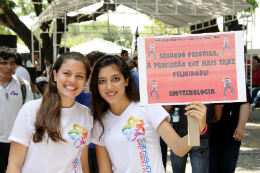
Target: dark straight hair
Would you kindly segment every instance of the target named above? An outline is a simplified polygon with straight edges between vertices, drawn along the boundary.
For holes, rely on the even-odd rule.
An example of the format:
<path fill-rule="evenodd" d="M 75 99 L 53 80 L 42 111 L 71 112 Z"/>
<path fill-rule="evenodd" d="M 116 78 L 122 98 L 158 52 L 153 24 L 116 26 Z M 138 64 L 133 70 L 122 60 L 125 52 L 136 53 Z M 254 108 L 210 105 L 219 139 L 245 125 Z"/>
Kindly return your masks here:
<path fill-rule="evenodd" d="M 36 143 L 41 142 L 44 138 L 45 133 L 47 133 L 49 138 L 54 142 L 58 142 L 62 141 L 67 142 L 63 138 L 61 132 L 62 129 L 60 120 L 61 118 L 61 98 L 58 92 L 57 84 L 54 80 L 54 76 L 52 71 L 54 70 L 58 73 L 59 70 L 64 62 L 68 60 L 75 60 L 80 61 L 85 64 L 86 72 L 86 79 L 87 79 L 90 73 L 90 65 L 88 60 L 81 53 L 75 52 L 68 52 L 61 54 L 59 58 L 56 61 L 50 74 L 50 79 L 43 97 L 42 102 L 36 116 L 35 129 L 36 130 L 33 136 L 33 142 Z"/>
<path fill-rule="evenodd" d="M 92 101 L 91 106 L 90 106 L 93 111 L 94 120 L 98 122 L 101 126 L 103 130 L 103 131 L 100 137 L 103 135 L 104 131 L 104 126 L 102 121 L 103 113 L 107 110 L 109 109 L 109 105 L 106 100 L 103 99 L 100 94 L 98 90 L 98 75 L 101 69 L 107 66 L 114 65 L 115 65 L 124 77 L 125 81 L 127 78 L 129 81 L 128 86 L 125 87 L 125 90 L 127 98 L 131 101 L 140 101 L 139 91 L 135 83 L 128 65 L 126 63 L 124 59 L 120 57 L 111 55 L 106 55 L 98 60 L 95 64 L 92 73 L 92 75 L 90 83 L 90 90 L 92 94 Z"/>

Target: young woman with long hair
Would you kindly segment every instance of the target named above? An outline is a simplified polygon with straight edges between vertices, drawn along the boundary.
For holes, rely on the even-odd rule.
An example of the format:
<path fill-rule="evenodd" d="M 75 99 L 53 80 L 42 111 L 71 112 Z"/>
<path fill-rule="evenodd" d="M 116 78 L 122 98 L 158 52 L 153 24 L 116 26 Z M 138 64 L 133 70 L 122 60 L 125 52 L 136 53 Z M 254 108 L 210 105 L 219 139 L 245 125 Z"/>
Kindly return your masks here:
<path fill-rule="evenodd" d="M 57 60 L 54 65 L 46 91 L 42 99 L 35 100 L 27 103 L 23 106 L 18 115 L 9 139 L 11 142 L 11 147 L 8 166 L 7 173 L 27 172 L 34 173 L 38 172 L 51 173 L 74 173 L 89 172 L 88 167 L 88 146 L 90 139 L 90 134 L 93 124 L 93 120 L 90 109 L 74 101 L 75 97 L 81 93 L 90 73 L 90 66 L 88 61 L 82 54 L 75 52 L 69 52 L 61 55 Z"/>
<path fill-rule="evenodd" d="M 162 162 L 159 140 L 160 135 L 166 143 L 177 155 L 182 156 L 188 152 L 192 147 L 188 145 L 188 136 L 180 138 L 173 129 L 169 122 L 169 114 L 160 106 L 156 106 L 140 107 L 139 98 L 139 92 L 129 69 L 125 61 L 121 58 L 109 55 L 107 55 L 97 61 L 92 72 L 92 79 L 90 83 L 90 90 L 92 94 L 92 104 L 94 120 L 91 141 L 96 144 L 96 150 L 100 173 L 112 173 L 111 160 L 114 167 L 114 173 L 140 173 L 147 172 L 161 173 L 165 172 Z M 199 121 L 200 133 L 204 130 L 206 122 L 206 108 L 200 101 L 193 101 L 186 108 L 187 112 L 186 115 L 194 117 Z"/>

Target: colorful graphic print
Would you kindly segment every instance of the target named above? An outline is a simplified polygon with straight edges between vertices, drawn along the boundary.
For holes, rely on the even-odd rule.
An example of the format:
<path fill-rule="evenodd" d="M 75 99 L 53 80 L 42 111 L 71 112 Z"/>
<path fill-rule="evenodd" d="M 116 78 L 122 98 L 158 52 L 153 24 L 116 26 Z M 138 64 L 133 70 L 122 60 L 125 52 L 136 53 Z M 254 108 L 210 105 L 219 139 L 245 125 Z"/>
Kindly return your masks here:
<path fill-rule="evenodd" d="M 137 137 L 137 136 L 141 135 L 145 135 L 144 122 L 143 120 L 138 118 L 135 120 L 133 116 L 132 116 L 128 119 L 127 124 L 127 125 L 122 128 L 122 133 L 125 135 L 127 135 L 127 139 L 130 141 L 134 141 Z"/>
<path fill-rule="evenodd" d="M 68 134 L 70 138 L 74 140 L 74 142 L 73 144 L 75 148 L 79 148 L 79 150 L 75 159 L 74 158 L 72 163 L 73 165 L 73 169 L 75 173 L 77 173 L 77 167 L 80 162 L 80 157 L 79 159 L 80 154 L 83 149 L 85 145 L 87 136 L 88 136 L 88 132 L 82 127 L 77 124 L 73 124 L 73 129 L 68 131 Z"/>
<path fill-rule="evenodd" d="M 74 140 L 74 147 L 78 148 L 82 145 L 85 145 L 85 138 L 86 138 L 88 134 L 87 131 L 77 124 L 75 124 L 74 123 L 73 128 L 72 130 L 68 131 L 68 136 L 69 134 L 70 138 Z"/>

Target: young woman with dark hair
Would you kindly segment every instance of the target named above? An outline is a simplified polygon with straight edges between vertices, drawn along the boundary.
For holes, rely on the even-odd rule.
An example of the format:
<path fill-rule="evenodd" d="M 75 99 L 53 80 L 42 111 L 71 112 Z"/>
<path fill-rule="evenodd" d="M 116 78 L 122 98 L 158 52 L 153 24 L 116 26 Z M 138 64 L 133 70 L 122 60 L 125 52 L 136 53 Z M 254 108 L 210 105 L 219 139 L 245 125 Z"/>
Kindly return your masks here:
<path fill-rule="evenodd" d="M 92 106 L 94 119 L 91 141 L 96 144 L 96 150 L 100 173 L 112 173 L 111 160 L 113 164 L 115 173 L 137 173 L 150 172 L 161 173 L 165 172 L 163 167 L 159 140 L 160 135 L 169 147 L 178 155 L 182 156 L 188 152 L 192 147 L 188 146 L 188 136 L 180 138 L 173 129 L 169 122 L 169 114 L 160 106 L 140 107 L 139 99 L 140 101 L 139 93 L 132 76 L 126 63 L 123 59 L 108 54 L 97 61 L 92 72 L 92 79 L 90 83 L 90 90 L 92 94 Z M 201 133 L 206 126 L 206 108 L 201 102 L 195 101 L 186 106 L 187 115 L 195 117 L 199 121 L 200 131 Z"/>
<path fill-rule="evenodd" d="M 86 107 L 76 102 L 75 97 L 82 91 L 90 73 L 90 66 L 88 61 L 82 54 L 74 52 L 69 52 L 61 55 L 54 64 L 46 92 L 43 99 L 32 101 L 25 104 L 20 111 L 18 115 L 13 129 L 9 138 L 12 141 L 8 164 L 7 173 L 26 172 L 37 172 L 62 173 L 66 172 L 71 173 L 89 172 L 88 167 L 88 146 L 90 138 L 90 134 L 93 124 L 93 119 L 91 115 L 91 111 Z"/>

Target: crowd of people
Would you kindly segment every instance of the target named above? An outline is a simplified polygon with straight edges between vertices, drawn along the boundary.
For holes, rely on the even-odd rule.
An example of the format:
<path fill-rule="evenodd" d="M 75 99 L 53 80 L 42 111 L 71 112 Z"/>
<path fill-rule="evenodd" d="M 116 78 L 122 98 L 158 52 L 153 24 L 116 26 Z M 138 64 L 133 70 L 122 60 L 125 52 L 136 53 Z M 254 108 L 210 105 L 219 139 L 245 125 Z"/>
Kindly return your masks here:
<path fill-rule="evenodd" d="M 0 47 L 0 173 L 28 172 L 33 173 L 39 172 L 102 173 L 143 173 L 147 172 L 164 173 L 166 168 L 167 147 L 171 148 L 171 160 L 173 173 L 184 173 L 188 155 L 191 159 L 192 173 L 230 173 L 235 171 L 244 128 L 249 114 L 249 107 L 252 102 L 252 98 L 247 90 L 247 101 L 242 103 L 208 104 L 203 104 L 199 101 L 193 101 L 186 105 L 173 105 L 140 107 L 138 67 L 138 56 L 134 57 L 133 61 L 129 61 L 128 51 L 123 50 L 121 56 L 113 55 L 108 55 L 104 52 L 94 51 L 85 56 L 77 52 L 69 52 L 61 54 L 53 65 L 49 62 L 51 58 L 45 57 L 44 62 L 47 68 L 43 71 L 37 71 L 37 77 L 33 83 L 28 72 L 22 65 L 22 56 L 7 47 Z M 195 117 L 199 121 L 200 141 L 200 146 L 188 146 L 187 116 Z M 177 109 L 179 117 L 177 126 L 173 126 L 171 116 Z M 253 67 L 253 80 L 257 78 L 259 69 L 259 61 Z M 34 64 L 28 59 L 28 67 L 39 67 L 39 61 L 36 55 Z"/>

